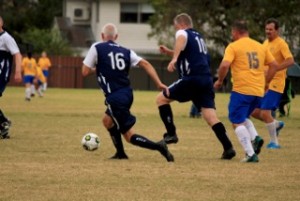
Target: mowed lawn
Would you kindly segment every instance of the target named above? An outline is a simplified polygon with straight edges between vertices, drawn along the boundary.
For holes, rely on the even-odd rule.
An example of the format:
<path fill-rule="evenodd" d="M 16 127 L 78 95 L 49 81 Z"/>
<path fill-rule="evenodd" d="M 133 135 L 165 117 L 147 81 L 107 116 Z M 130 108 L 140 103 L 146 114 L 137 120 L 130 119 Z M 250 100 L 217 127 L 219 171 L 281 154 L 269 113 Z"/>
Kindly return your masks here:
<path fill-rule="evenodd" d="M 224 122 L 237 153 L 236 157 L 230 161 L 219 160 L 223 149 L 211 130 L 202 119 L 191 119 L 188 114 L 191 103 L 180 104 L 176 103 L 172 104 L 175 121 L 180 142 L 168 146 L 175 157 L 175 163 L 169 163 L 157 152 L 140 148 L 124 142 L 126 151 L 130 160 L 108 160 L 115 152 L 108 134 L 102 125 L 102 116 L 105 110 L 104 99 L 101 91 L 94 89 L 49 89 L 43 98 L 34 97 L 30 103 L 24 100 L 24 87 L 8 87 L 0 101 L 0 107 L 13 122 L 11 130 L 11 140 L 0 140 L 0 201 L 87 201 L 110 200 L 122 201 L 141 200 L 150 200 L 191 201 L 195 200 L 212 201 L 296 201 L 300 199 L 300 95 L 296 96 L 292 103 L 291 117 L 280 118 L 287 124 L 280 134 L 281 150 L 269 150 L 264 147 L 269 141 L 267 130 L 262 122 L 254 121 L 259 133 L 265 140 L 265 144 L 259 157 L 261 162 L 254 164 L 245 164 L 240 162 L 244 154 L 227 118 L 227 106 L 229 99 L 229 94 L 216 93 L 216 99 L 217 111 L 220 119 Z M 165 130 L 160 118 L 155 104 L 156 92 L 135 91 L 135 101 L 132 108 L 132 113 L 137 116 L 136 132 L 156 141 L 160 141 Z M 88 132 L 95 132 L 100 138 L 100 148 L 93 152 L 85 151 L 80 144 L 82 136 Z"/>

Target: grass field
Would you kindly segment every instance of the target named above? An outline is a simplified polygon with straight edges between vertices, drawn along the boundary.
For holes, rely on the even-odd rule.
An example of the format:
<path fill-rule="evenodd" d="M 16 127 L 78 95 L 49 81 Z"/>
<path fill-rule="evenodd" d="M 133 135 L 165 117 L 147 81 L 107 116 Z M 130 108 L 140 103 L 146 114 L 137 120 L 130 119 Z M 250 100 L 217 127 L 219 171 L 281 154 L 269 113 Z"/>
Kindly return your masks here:
<path fill-rule="evenodd" d="M 111 200 L 122 201 L 139 200 L 202 201 L 296 201 L 300 199 L 300 95 L 296 96 L 292 103 L 292 112 L 290 117 L 281 118 L 287 123 L 280 135 L 281 150 L 268 150 L 264 147 L 260 155 L 260 162 L 256 164 L 245 164 L 240 162 L 244 154 L 227 118 L 227 105 L 229 98 L 229 94 L 216 94 L 217 110 L 219 117 L 224 123 L 237 152 L 237 156 L 232 161 L 223 161 L 219 159 L 222 152 L 222 148 L 211 130 L 202 119 L 190 119 L 188 115 L 190 103 L 183 104 L 173 103 L 173 110 L 179 138 L 179 144 L 169 146 L 170 151 L 175 155 L 175 163 L 167 163 L 163 157 L 157 152 L 142 149 L 125 142 L 125 148 L 130 160 L 114 161 L 107 159 L 114 154 L 114 149 L 108 134 L 101 124 L 102 115 L 105 109 L 103 95 L 99 90 L 49 89 L 44 98 L 34 97 L 31 102 L 24 102 L 24 88 L 18 88 L 8 87 L 0 101 L 0 107 L 13 122 L 11 130 L 11 140 L 0 140 L 0 201 L 86 201 Z M 160 119 L 155 103 L 156 92 L 135 91 L 135 102 L 131 111 L 137 116 L 136 132 L 156 141 L 160 140 L 164 131 L 164 127 Z M 84 151 L 80 143 L 82 136 L 87 132 L 94 132 L 98 134 L 101 141 L 100 148 L 93 152 Z M 269 138 L 263 122 L 254 121 L 260 135 L 268 142 Z"/>

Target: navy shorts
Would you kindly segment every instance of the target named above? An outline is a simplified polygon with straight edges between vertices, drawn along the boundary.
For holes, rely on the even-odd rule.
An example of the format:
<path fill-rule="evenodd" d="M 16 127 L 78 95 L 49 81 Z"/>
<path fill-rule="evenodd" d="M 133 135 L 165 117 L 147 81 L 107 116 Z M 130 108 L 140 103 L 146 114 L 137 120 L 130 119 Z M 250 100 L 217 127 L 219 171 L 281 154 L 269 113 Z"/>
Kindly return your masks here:
<path fill-rule="evenodd" d="M 2 68 L 4 69 L 0 69 L 0 96 L 1 98 L 2 94 L 4 91 L 8 82 L 9 82 L 10 74 L 10 70 L 9 72 L 7 67 Z"/>
<path fill-rule="evenodd" d="M 112 118 L 114 122 L 117 126 L 118 130 L 123 134 L 125 133 L 135 124 L 136 120 L 135 116 L 134 116 L 130 113 L 130 109 L 133 102 L 133 92 L 131 88 L 124 88 L 112 93 L 112 94 L 107 95 L 105 102 L 105 103 L 107 107 L 106 114 L 107 114 L 112 117 Z"/>
<path fill-rule="evenodd" d="M 201 107 L 206 108 L 214 108 L 215 110 L 215 101 L 214 103 L 215 93 L 213 87 L 213 82 L 211 76 L 206 75 L 200 76 L 201 75 L 197 76 L 185 77 L 183 78 L 178 80 L 171 85 L 169 87 L 170 95 L 168 96 L 164 91 L 164 96 L 169 99 L 175 100 L 179 102 L 183 102 L 192 101 L 197 108 L 201 110 Z"/>
<path fill-rule="evenodd" d="M 262 97 L 247 95 L 242 94 L 232 91 L 230 97 L 230 101 L 228 106 L 229 114 L 229 118 L 231 122 L 235 124 L 239 124 L 245 122 L 246 118 L 248 118 L 250 116 L 254 109 L 258 107 L 261 103 L 261 101 Z"/>

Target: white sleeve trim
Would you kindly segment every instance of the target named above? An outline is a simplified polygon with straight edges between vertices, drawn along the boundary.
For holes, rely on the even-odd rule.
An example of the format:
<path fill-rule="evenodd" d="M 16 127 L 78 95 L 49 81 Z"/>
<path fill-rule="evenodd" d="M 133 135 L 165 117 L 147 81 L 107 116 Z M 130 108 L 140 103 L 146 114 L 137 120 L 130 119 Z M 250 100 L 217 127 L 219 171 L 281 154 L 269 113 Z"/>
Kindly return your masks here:
<path fill-rule="evenodd" d="M 97 44 L 93 44 L 89 50 L 83 62 L 84 65 L 90 68 L 95 68 L 95 66 L 97 63 L 97 53 L 95 45 Z"/>
<path fill-rule="evenodd" d="M 142 59 L 143 58 L 139 56 L 132 50 L 130 50 L 130 58 L 131 66 L 137 66 L 137 65 Z"/>

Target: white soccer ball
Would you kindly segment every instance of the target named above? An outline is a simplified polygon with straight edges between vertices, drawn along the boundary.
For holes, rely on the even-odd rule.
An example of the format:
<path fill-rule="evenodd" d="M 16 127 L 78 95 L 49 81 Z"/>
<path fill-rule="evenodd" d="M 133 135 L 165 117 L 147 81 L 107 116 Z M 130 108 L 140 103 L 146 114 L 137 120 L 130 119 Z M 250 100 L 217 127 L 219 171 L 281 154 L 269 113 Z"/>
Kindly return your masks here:
<path fill-rule="evenodd" d="M 98 149 L 100 143 L 99 136 L 98 138 L 97 134 L 93 133 L 86 133 L 83 137 L 81 141 L 81 143 L 84 149 L 88 150 L 89 151 L 93 151 Z"/>

